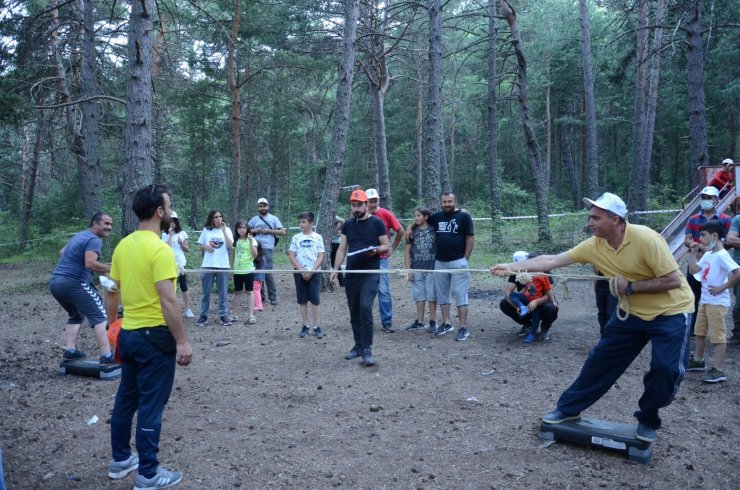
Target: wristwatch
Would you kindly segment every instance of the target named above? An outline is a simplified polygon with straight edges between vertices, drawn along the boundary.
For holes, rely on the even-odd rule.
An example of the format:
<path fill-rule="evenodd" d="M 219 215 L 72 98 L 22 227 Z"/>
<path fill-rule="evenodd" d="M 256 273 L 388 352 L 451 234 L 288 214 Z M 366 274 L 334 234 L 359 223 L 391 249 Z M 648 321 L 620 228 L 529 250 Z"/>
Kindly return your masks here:
<path fill-rule="evenodd" d="M 633 283 L 630 281 L 628 281 L 624 292 L 625 295 L 630 296 L 633 294 Z"/>

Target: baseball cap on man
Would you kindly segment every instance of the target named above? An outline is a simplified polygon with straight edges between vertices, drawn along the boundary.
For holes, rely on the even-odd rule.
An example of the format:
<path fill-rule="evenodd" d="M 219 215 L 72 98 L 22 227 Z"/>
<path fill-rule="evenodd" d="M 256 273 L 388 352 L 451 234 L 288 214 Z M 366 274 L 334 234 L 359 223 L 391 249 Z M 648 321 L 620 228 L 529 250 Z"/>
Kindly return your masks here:
<path fill-rule="evenodd" d="M 379 195 L 378 191 L 374 188 L 370 188 L 365 191 L 365 192 L 368 199 L 379 199 Z"/>
<path fill-rule="evenodd" d="M 269 204 L 267 199 L 263 197 L 261 198 L 259 198 L 257 202 L 258 206 L 260 204 Z"/>
<path fill-rule="evenodd" d="M 177 214 L 173 209 L 171 212 L 170 218 L 173 219 L 179 219 Z"/>
<path fill-rule="evenodd" d="M 701 190 L 700 195 L 706 195 L 714 197 L 719 197 L 719 192 L 717 188 L 713 186 L 706 186 Z"/>
<path fill-rule="evenodd" d="M 349 200 L 351 202 L 355 201 L 358 202 L 367 202 L 368 200 L 368 196 L 367 198 L 366 192 L 361 189 L 355 189 L 351 194 Z"/>
<path fill-rule="evenodd" d="M 626 205 L 622 199 L 618 196 L 608 192 L 606 192 L 595 201 L 587 198 L 583 198 L 583 201 L 588 208 L 595 206 L 599 208 L 613 213 L 623 218 L 625 217 L 628 212 Z"/>
<path fill-rule="evenodd" d="M 529 255 L 528 252 L 524 251 L 516 251 L 513 255 L 513 261 L 516 262 L 521 262 L 528 259 Z"/>
<path fill-rule="evenodd" d="M 732 159 L 728 158 L 727 158 L 722 161 L 722 165 L 730 165 L 734 164 L 734 161 Z"/>

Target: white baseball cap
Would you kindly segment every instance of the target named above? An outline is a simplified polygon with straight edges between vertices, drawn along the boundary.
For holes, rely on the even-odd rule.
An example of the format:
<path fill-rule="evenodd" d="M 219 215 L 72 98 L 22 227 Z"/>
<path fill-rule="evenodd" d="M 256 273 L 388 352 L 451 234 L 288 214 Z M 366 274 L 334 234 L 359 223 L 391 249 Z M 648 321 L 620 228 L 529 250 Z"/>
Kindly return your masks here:
<path fill-rule="evenodd" d="M 719 197 L 719 192 L 717 188 L 713 186 L 706 186 L 701 190 L 700 195 L 707 195 L 715 197 Z"/>
<path fill-rule="evenodd" d="M 365 192 L 368 199 L 379 199 L 379 194 L 377 190 L 373 188 L 368 188 Z"/>
<path fill-rule="evenodd" d="M 727 158 L 722 161 L 722 163 L 723 165 L 734 164 L 734 161 L 732 159 L 728 158 Z"/>
<path fill-rule="evenodd" d="M 173 209 L 171 212 L 170 218 L 179 219 L 177 214 Z"/>
<path fill-rule="evenodd" d="M 513 255 L 513 261 L 516 262 L 521 262 L 528 259 L 529 255 L 528 252 L 524 251 L 516 251 Z"/>
<path fill-rule="evenodd" d="M 267 199 L 263 197 L 262 197 L 258 199 L 257 203 L 258 205 L 263 203 L 265 204 L 269 204 Z"/>
<path fill-rule="evenodd" d="M 595 201 L 587 198 L 583 198 L 583 201 L 588 208 L 595 206 L 599 208 L 613 213 L 623 218 L 625 217 L 628 212 L 626 205 L 622 199 L 618 196 L 608 192 L 606 192 Z"/>

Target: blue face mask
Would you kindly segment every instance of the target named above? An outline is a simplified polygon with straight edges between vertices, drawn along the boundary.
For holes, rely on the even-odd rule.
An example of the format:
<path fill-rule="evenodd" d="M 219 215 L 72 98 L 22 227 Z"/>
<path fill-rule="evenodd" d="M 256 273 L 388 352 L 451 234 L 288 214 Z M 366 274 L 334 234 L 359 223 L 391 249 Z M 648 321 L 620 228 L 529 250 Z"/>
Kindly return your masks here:
<path fill-rule="evenodd" d="M 708 211 L 714 208 L 714 200 L 703 199 L 702 201 L 701 199 L 700 205 L 701 209 L 705 211 Z"/>

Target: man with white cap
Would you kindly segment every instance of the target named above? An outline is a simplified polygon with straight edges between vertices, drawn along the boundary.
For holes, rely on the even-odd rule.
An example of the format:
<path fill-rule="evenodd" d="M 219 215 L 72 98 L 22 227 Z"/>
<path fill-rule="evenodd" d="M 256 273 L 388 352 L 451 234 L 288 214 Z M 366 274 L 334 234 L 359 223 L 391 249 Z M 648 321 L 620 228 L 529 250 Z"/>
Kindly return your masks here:
<path fill-rule="evenodd" d="M 377 190 L 373 188 L 369 188 L 365 192 L 368 199 L 368 209 L 370 214 L 381 219 L 386 227 L 387 235 L 390 241 L 391 232 L 395 234 L 394 240 L 386 253 L 380 255 L 380 269 L 388 270 L 390 258 L 400 242 L 403 235 L 403 227 L 395 216 L 391 211 L 379 206 L 379 194 Z M 381 274 L 378 295 L 378 303 L 382 330 L 387 333 L 393 333 L 392 320 L 392 299 L 390 289 L 389 274 Z"/>
<path fill-rule="evenodd" d="M 256 239 L 262 245 L 263 259 L 262 269 L 269 270 L 273 269 L 273 261 L 274 249 L 278 241 L 280 236 L 284 236 L 288 233 L 283 227 L 279 219 L 275 216 L 269 213 L 269 203 L 267 199 L 263 197 L 257 200 L 258 214 L 250 219 L 248 225 Z M 278 302 L 276 292 L 276 285 L 272 274 L 265 274 L 265 283 L 267 287 L 267 296 L 271 304 L 275 306 Z"/>
<path fill-rule="evenodd" d="M 604 334 L 590 353 L 577 379 L 560 397 L 555 409 L 542 418 L 543 422 L 553 424 L 579 419 L 581 412 L 597 402 L 611 387 L 650 341 L 652 356 L 649 372 L 642 378 L 645 388 L 635 415 L 639 423 L 634 437 L 645 442 L 653 441 L 661 424 L 658 410 L 671 403 L 685 374 L 688 356 L 688 314 L 693 312 L 693 300 L 690 289 L 664 239 L 655 231 L 645 226 L 628 224 L 625 219 L 627 210 L 622 198 L 606 192 L 596 200 L 583 199 L 589 209 L 588 224 L 594 235 L 567 251 L 557 255 L 542 255 L 522 262 L 498 264 L 490 268 L 492 275 L 506 277 L 513 270 L 550 270 L 576 263 L 595 265 L 605 276 L 614 278 L 617 292 L 622 298 L 619 311 L 606 324 Z"/>
<path fill-rule="evenodd" d="M 712 186 L 705 186 L 700 193 L 700 212 L 689 217 L 685 230 L 685 238 L 684 245 L 689 249 L 692 243 L 697 243 L 699 251 L 697 261 L 705 251 L 700 241 L 700 229 L 701 225 L 710 220 L 718 220 L 724 227 L 725 234 L 729 233 L 732 218 L 724 213 L 717 213 L 716 206 L 719 200 L 719 193 L 718 189 Z M 686 277 L 689 285 L 694 295 L 694 311 L 698 311 L 698 306 L 701 294 L 701 282 L 697 280 L 687 269 Z M 691 323 L 690 333 L 694 334 L 693 331 L 697 315 L 693 315 Z"/>

